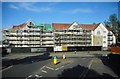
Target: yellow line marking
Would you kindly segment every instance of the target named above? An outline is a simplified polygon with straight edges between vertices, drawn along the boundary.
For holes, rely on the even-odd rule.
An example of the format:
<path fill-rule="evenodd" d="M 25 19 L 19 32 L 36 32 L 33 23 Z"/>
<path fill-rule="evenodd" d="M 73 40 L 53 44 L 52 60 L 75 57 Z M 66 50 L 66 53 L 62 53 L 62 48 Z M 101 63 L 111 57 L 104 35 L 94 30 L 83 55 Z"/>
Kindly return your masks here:
<path fill-rule="evenodd" d="M 1 70 L 4 71 L 13 67 L 14 66 L 10 66 L 4 69 Z"/>
<path fill-rule="evenodd" d="M 101 62 L 103 61 L 100 59 L 95 59 L 97 60 L 93 61 L 94 63 Z"/>
<path fill-rule="evenodd" d="M 95 60 L 91 60 L 89 64 L 87 65 L 88 69 L 87 68 L 86 72 L 83 73 L 85 73 L 82 78 L 83 79 L 84 79 L 89 70 L 89 68 L 90 70 L 93 63 L 101 62 L 103 60 L 97 59 Z"/>
<path fill-rule="evenodd" d="M 85 73 L 84 71 L 85 75 L 84 73 L 82 79 L 84 79 L 86 75 L 91 67 L 92 65 L 93 61 L 92 59 L 88 65 L 87 64 L 88 69 L 86 71 Z"/>
<path fill-rule="evenodd" d="M 92 65 L 93 61 L 92 59 L 89 65 L 88 64 L 88 69 L 90 69 Z"/>

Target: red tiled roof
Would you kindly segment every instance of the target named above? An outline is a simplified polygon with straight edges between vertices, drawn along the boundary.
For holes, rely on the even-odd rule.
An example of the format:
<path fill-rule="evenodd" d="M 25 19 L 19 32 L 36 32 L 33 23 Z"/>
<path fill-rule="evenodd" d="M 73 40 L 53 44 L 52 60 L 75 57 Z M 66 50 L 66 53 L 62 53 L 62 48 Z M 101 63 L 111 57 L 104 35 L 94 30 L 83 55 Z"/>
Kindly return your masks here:
<path fill-rule="evenodd" d="M 79 26 L 83 29 L 90 30 L 94 30 L 98 27 L 100 23 L 98 24 L 79 24 Z"/>
<path fill-rule="evenodd" d="M 17 30 L 18 29 L 22 29 L 20 28 L 26 27 L 26 25 L 28 24 L 25 23 L 21 24 L 17 26 L 13 26 L 12 29 Z"/>
<path fill-rule="evenodd" d="M 73 25 L 71 24 L 67 24 L 57 23 L 53 23 L 52 25 L 55 30 L 63 30 L 69 28 L 70 25 Z M 83 29 L 90 30 L 94 30 L 98 27 L 100 23 L 96 24 L 79 24 L 79 26 Z"/>
<path fill-rule="evenodd" d="M 63 30 L 68 28 L 71 24 L 67 24 L 57 23 L 53 23 L 52 25 L 55 30 Z"/>

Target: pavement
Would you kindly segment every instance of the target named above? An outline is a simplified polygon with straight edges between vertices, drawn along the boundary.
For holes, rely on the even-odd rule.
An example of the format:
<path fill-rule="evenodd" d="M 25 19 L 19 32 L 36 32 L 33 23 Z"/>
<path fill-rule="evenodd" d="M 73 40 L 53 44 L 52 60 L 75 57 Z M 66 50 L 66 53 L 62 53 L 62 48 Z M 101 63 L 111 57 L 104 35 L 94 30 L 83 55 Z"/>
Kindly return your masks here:
<path fill-rule="evenodd" d="M 61 79 L 59 78 L 70 77 L 84 79 L 86 79 L 86 77 L 91 78 L 100 78 L 98 77 L 103 78 L 103 77 L 105 78 L 109 77 L 113 79 L 114 78 L 118 78 L 118 77 L 113 71 L 108 68 L 110 67 L 105 66 L 100 59 L 96 58 L 71 58 L 68 60 L 72 60 L 72 62 L 70 62 L 70 63 L 66 65 L 67 64 L 63 64 L 63 66 L 59 65 L 57 68 L 51 67 L 50 67 L 47 65 L 42 66 L 38 71 L 39 72 L 37 72 L 33 74 L 28 76 L 27 79 L 35 78 L 35 77 L 39 78 L 43 77 L 41 78 L 47 78 L 51 77 Z"/>
<path fill-rule="evenodd" d="M 22 59 L 26 57 L 32 56 L 43 55 L 45 53 L 12 53 L 10 54 L 9 54 L 1 58 L 2 59 Z"/>
<path fill-rule="evenodd" d="M 51 51 L 50 56 L 58 55 L 56 56 L 62 57 L 63 53 L 64 54 L 69 57 L 74 57 L 74 56 L 78 57 L 76 56 L 80 57 L 78 56 L 83 57 L 90 56 L 101 55 L 105 55 L 111 53 L 108 51 L 78 51 L 80 52 L 76 52 L 76 54 L 73 52 L 58 52 L 54 53 L 52 52 Z M 12 53 L 10 54 L 9 54 L 1 58 L 2 59 L 22 59 L 26 57 L 33 56 L 42 55 L 45 53 Z"/>
<path fill-rule="evenodd" d="M 0 59 L 0 62 L 4 62 L 2 63 L 3 65 L 4 66 L 0 67 L 0 70 L 8 67 L 12 65 L 13 63 L 10 62 L 16 62 L 20 60 L 21 61 L 23 59 L 29 59 L 27 60 L 31 59 L 28 57 L 36 56 L 36 57 L 41 55 L 41 56 L 45 54 L 43 53 L 13 53 L 9 54 L 5 56 Z M 111 52 L 105 51 L 81 51 L 79 52 L 75 52 L 77 53 L 71 52 L 64 52 L 50 53 L 50 55 L 51 57 L 56 56 L 59 58 L 63 58 L 62 57 L 64 54 L 67 58 L 82 57 L 93 57 L 99 55 L 101 56 L 102 54 L 104 56 L 108 54 L 109 53 Z"/>
<path fill-rule="evenodd" d="M 3 69 L 11 67 L 12 65 L 23 64 L 29 64 L 30 63 L 39 61 L 48 59 L 49 58 L 50 58 L 49 54 L 39 53 L 13 53 L 11 54 L 10 54 L 6 56 L 1 58 L 2 64 L 1 70 L 2 69 Z"/>
<path fill-rule="evenodd" d="M 20 61 L 20 63 L 14 64 L 2 70 L 2 77 L 6 79 L 12 79 L 16 78 L 25 79 L 32 79 L 49 78 L 56 78 L 60 79 L 66 77 L 70 77 L 79 79 L 94 78 L 101 78 L 108 79 L 106 78 L 116 79 L 120 79 L 120 77 L 117 73 L 116 75 L 116 71 L 113 70 L 111 66 L 112 66 L 108 59 L 105 55 L 110 52 L 97 51 L 95 52 L 90 51 L 90 54 L 84 51 L 82 52 L 78 52 L 75 54 L 72 52 L 67 53 L 52 53 L 48 56 L 44 55 L 40 55 L 27 57 L 28 58 L 27 61 L 24 57 L 25 60 Z M 49 56 L 53 56 L 56 55 L 58 56 L 58 61 L 60 61 L 61 62 L 56 65 L 53 64 L 53 58 L 49 58 Z M 66 59 L 62 59 L 61 56 L 64 54 L 65 54 L 67 58 Z M 27 62 L 30 61 L 29 63 Z"/>
<path fill-rule="evenodd" d="M 107 54 L 111 53 L 108 51 L 81 51 L 79 52 L 74 53 L 76 52 L 61 52 L 51 53 L 50 56 L 56 56 L 60 58 L 62 58 L 63 54 L 64 55 L 69 58 L 74 57 L 88 57 L 101 56 L 107 56 Z"/>

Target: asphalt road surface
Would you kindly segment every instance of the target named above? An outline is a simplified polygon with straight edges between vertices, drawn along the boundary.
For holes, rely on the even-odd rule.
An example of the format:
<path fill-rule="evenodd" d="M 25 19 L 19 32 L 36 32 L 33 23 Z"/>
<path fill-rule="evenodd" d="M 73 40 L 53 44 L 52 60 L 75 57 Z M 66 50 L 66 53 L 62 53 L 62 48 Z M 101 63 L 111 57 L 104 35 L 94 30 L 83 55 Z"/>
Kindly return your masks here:
<path fill-rule="evenodd" d="M 97 79 L 99 78 L 104 79 L 102 78 L 107 79 L 119 79 L 119 75 L 115 74 L 117 73 L 111 69 L 110 64 L 110 63 L 107 57 L 99 57 L 95 56 L 97 57 L 80 57 L 68 58 L 64 60 L 62 59 L 57 59 L 61 62 L 56 65 L 53 64 L 53 60 L 52 58 L 48 58 L 42 57 L 45 59 L 39 60 L 36 59 L 38 58 L 34 58 L 33 57 L 31 61 L 31 58 L 27 59 L 26 61 L 30 60 L 29 64 L 28 61 L 26 64 L 25 60 L 20 61 L 20 63 L 17 63 L 10 66 L 9 67 L 2 70 L 2 78 L 5 79 L 15 79 L 13 78 L 18 79 L 18 78 L 23 79 L 33 79 L 50 78 L 55 78 L 60 79 L 65 77 L 69 77 L 77 79 L 81 79 L 92 78 Z M 34 61 L 33 59 L 34 59 L 38 61 Z"/>

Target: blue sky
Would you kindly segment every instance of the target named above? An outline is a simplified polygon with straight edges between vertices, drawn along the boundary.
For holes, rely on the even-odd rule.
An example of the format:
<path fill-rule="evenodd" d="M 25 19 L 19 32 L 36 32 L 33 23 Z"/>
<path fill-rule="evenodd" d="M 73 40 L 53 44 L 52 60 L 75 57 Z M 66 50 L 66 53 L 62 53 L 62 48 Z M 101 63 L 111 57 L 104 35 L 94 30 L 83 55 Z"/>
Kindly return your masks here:
<path fill-rule="evenodd" d="M 48 23 L 73 23 L 75 21 L 79 23 L 86 24 L 97 23 L 102 22 L 102 23 L 106 20 L 108 20 L 110 15 L 115 13 L 116 14 L 118 15 L 118 3 L 116 2 L 3 2 L 2 5 L 2 25 L 3 29 L 10 28 L 13 26 L 11 25 L 18 25 L 26 22 L 31 18 L 33 22 L 37 23 L 35 24 Z"/>

